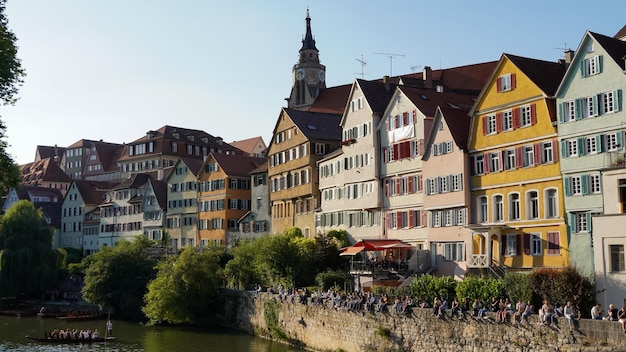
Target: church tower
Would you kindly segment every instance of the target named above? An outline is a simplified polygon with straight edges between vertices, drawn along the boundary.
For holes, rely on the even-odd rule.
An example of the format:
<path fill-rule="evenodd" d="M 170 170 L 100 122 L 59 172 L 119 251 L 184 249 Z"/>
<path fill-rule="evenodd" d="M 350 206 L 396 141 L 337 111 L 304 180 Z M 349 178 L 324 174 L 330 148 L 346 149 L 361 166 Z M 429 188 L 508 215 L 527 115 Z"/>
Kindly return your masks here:
<path fill-rule="evenodd" d="M 319 56 L 319 52 L 316 46 L 311 30 L 311 19 L 309 15 L 309 11 L 307 8 L 306 25 L 306 33 L 302 41 L 302 46 L 299 52 L 299 62 L 292 67 L 292 88 L 290 96 L 288 99 L 288 108 L 308 111 L 322 89 L 326 88 L 325 79 L 325 66 L 320 63 Z"/>

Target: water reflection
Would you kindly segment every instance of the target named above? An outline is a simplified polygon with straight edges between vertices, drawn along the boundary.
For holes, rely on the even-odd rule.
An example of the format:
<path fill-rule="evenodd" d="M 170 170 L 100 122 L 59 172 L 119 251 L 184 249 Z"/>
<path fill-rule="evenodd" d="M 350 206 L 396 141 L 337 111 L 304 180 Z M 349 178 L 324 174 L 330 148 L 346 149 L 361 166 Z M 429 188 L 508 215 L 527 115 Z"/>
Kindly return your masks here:
<path fill-rule="evenodd" d="M 303 351 L 291 347 L 247 335 L 225 330 L 203 331 L 192 329 L 153 327 L 145 327 L 138 324 L 131 324 L 120 321 L 114 321 L 114 332 L 119 341 L 110 343 L 67 345 L 46 345 L 26 339 L 26 336 L 43 337 L 45 332 L 49 332 L 55 329 L 99 329 L 103 334 L 105 320 L 78 322 L 69 322 L 52 319 L 44 319 L 35 317 L 21 318 L 6 316 L 0 316 L 0 351 L 39 351 L 43 352 L 58 351 L 106 351 L 115 352 L 119 351 L 130 352 L 140 351 L 159 352 L 181 351 L 190 352 L 202 351 L 257 352 L 290 352 Z"/>

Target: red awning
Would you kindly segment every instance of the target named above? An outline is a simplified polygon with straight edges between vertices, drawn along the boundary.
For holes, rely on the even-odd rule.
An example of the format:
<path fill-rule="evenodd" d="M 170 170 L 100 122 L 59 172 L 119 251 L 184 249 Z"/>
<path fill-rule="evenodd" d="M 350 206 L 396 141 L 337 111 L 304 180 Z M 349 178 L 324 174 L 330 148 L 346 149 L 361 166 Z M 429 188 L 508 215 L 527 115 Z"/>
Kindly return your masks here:
<path fill-rule="evenodd" d="M 340 252 L 340 256 L 350 255 L 354 255 L 359 253 L 365 249 L 364 247 L 346 247 L 344 251 L 341 254 Z"/>
<path fill-rule="evenodd" d="M 399 240 L 377 239 L 371 240 L 361 240 L 351 246 L 342 248 L 343 252 L 339 255 L 353 255 L 362 251 L 380 251 L 388 249 L 409 249 L 414 247 L 410 244 Z"/>

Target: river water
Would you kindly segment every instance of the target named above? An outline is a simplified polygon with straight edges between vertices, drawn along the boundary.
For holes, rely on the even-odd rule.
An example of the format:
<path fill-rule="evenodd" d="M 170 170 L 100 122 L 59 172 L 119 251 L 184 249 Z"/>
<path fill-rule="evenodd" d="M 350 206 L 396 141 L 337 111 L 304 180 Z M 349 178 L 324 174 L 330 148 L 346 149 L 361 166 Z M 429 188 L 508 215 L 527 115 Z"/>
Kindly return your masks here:
<path fill-rule="evenodd" d="M 258 352 L 302 352 L 302 350 L 245 334 L 224 330 L 205 330 L 163 327 L 147 327 L 120 321 L 113 321 L 113 335 L 119 339 L 114 342 L 85 345 L 46 345 L 27 339 L 26 336 L 43 337 L 45 332 L 49 332 L 55 329 L 98 329 L 103 337 L 105 330 L 105 320 L 101 320 L 78 322 L 68 322 L 51 318 L 0 316 L 0 351 L 112 351 L 128 351 L 167 352 L 182 351 L 187 352 L 206 351 L 245 352 L 249 351 Z"/>

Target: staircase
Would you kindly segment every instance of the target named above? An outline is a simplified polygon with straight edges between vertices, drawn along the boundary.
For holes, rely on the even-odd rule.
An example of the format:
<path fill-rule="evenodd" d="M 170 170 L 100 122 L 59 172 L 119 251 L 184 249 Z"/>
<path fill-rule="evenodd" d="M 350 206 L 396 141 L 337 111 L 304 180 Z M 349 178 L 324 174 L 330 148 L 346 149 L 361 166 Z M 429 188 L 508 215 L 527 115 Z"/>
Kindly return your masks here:
<path fill-rule="evenodd" d="M 505 267 L 503 266 L 489 266 L 488 268 L 495 277 L 503 279 L 507 271 Z"/>

